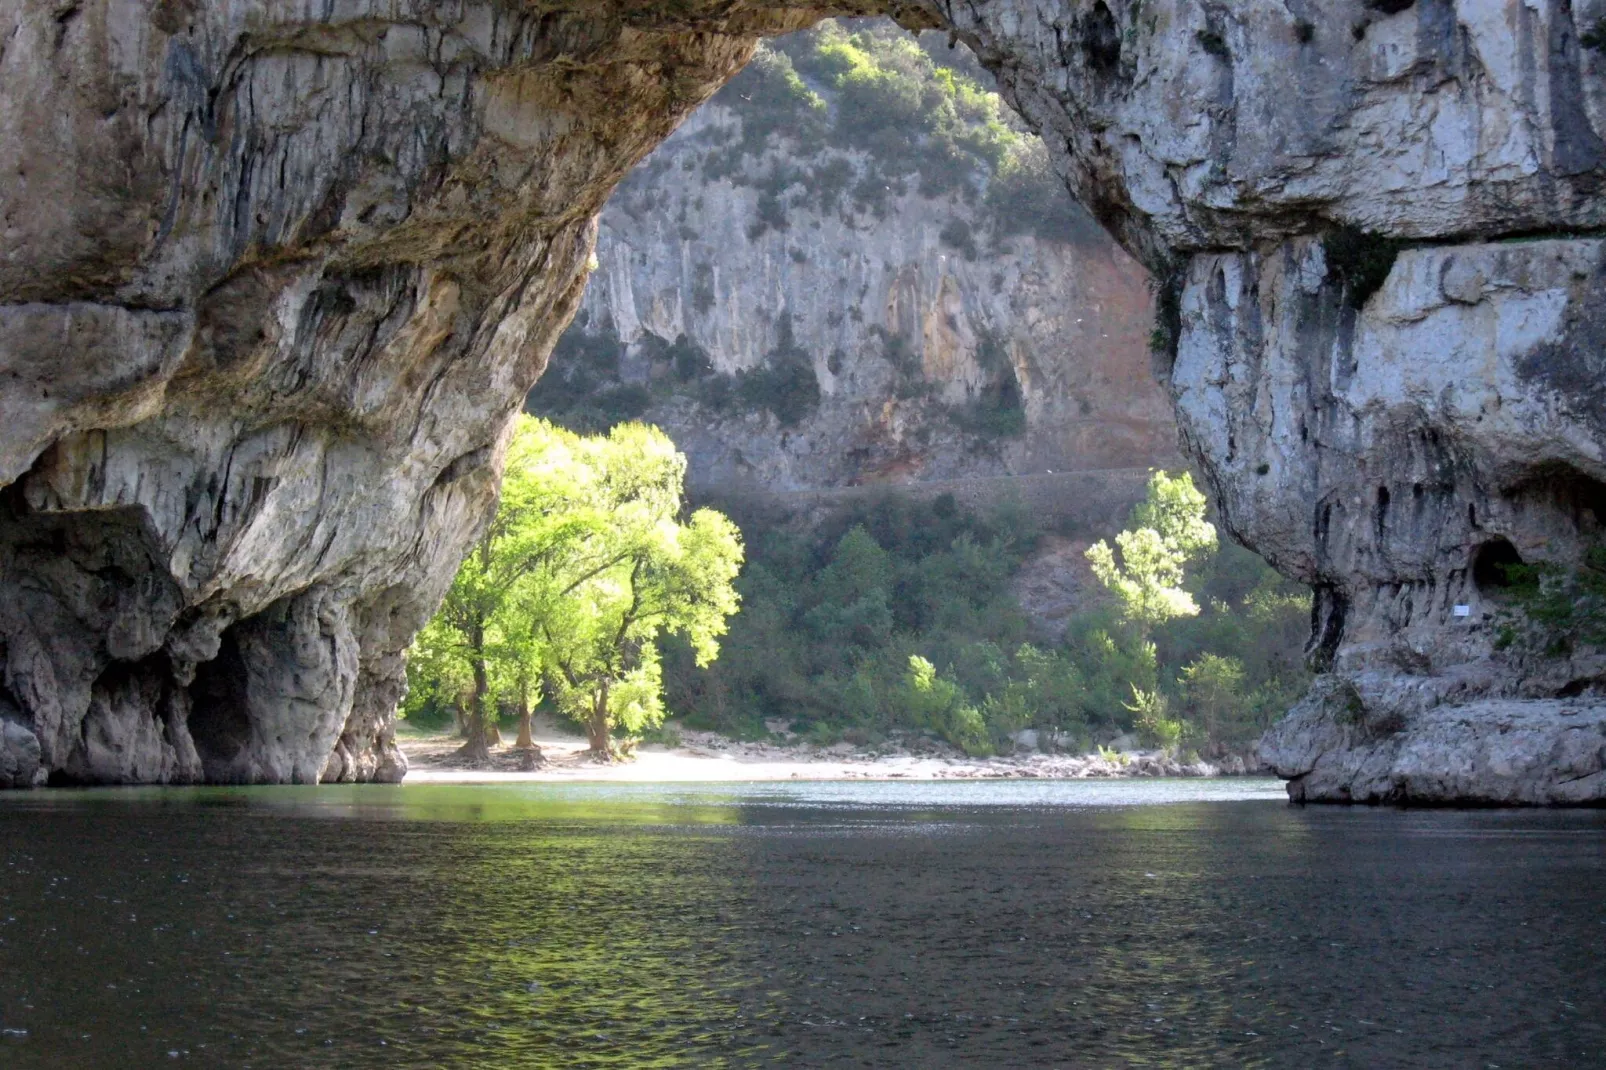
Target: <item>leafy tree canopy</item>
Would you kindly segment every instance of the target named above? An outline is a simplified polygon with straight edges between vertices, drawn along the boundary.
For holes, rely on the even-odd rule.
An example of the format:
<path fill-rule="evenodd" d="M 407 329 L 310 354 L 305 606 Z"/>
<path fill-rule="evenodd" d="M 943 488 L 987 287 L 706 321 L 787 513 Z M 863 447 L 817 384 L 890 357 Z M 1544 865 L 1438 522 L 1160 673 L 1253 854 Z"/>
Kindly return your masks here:
<path fill-rule="evenodd" d="M 1217 548 L 1215 527 L 1205 520 L 1207 501 L 1186 472 L 1174 478 L 1159 470 L 1152 475 L 1145 500 L 1133 509 L 1133 527 L 1115 536 L 1116 550 L 1102 539 L 1085 552 L 1096 578 L 1117 597 L 1125 618 L 1146 633 L 1174 618 L 1197 616 L 1201 609 L 1191 593 L 1184 588 L 1185 567 L 1190 561 Z"/>
<path fill-rule="evenodd" d="M 683 518 L 684 458 L 661 431 L 638 424 L 620 424 L 603 436 L 583 436 L 528 417 L 519 417 L 510 446 L 501 502 L 490 528 L 464 563 L 441 610 L 416 643 L 409 671 L 424 694 L 471 688 L 470 754 L 482 753 L 487 704 L 509 699 L 520 707 L 526 739 L 530 701 L 542 680 L 561 710 L 587 725 L 594 752 L 609 753 L 613 729 L 635 732 L 663 720 L 657 641 L 665 631 L 682 635 L 701 666 L 712 662 L 738 599 L 733 583 L 744 557 L 738 530 L 720 513 L 704 509 Z"/>

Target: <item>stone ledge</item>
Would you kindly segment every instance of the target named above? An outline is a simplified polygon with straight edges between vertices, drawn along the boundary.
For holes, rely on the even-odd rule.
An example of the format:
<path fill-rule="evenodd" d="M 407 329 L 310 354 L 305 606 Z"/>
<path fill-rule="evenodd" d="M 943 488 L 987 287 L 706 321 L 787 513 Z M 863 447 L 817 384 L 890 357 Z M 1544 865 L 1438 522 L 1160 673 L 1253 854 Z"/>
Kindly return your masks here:
<path fill-rule="evenodd" d="M 1298 802 L 1442 805 L 1561 806 L 1606 805 L 1606 702 L 1597 697 L 1543 700 L 1491 699 L 1406 713 L 1367 707 L 1349 682 L 1331 676 L 1318 681 L 1306 698 L 1262 739 L 1260 758 L 1288 783 L 1289 799 Z"/>

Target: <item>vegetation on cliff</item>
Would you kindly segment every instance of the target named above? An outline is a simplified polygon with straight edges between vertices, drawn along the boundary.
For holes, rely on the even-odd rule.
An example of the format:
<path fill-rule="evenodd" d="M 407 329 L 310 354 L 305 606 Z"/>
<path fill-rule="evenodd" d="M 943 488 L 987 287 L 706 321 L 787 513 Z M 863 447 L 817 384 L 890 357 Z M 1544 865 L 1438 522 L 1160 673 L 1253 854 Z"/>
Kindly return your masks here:
<path fill-rule="evenodd" d="M 715 97 L 713 103 L 731 110 L 742 122 L 706 132 L 712 142 L 702 161 L 702 177 L 753 185 L 762 192 L 749 234 L 789 227 L 791 208 L 806 206 L 818 212 L 855 211 L 885 214 L 891 197 L 915 190 L 928 197 L 952 196 L 977 208 L 997 241 L 1022 232 L 1068 242 L 1089 235 L 1091 225 L 1051 169 L 1042 141 L 1030 134 L 993 88 L 991 78 L 965 49 L 949 48 L 940 34 L 915 37 L 887 20 L 827 20 L 814 29 L 765 42 L 747 67 Z M 628 179 L 620 195 L 639 196 L 660 177 L 650 164 Z"/>

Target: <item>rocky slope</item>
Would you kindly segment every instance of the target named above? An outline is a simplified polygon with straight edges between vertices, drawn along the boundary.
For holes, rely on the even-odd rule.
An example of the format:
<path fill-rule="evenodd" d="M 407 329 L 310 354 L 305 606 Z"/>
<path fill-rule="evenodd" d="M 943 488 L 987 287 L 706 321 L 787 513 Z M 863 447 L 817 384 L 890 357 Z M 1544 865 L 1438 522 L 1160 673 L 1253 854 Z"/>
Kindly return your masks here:
<path fill-rule="evenodd" d="M 800 27 L 821 14 L 884 11 L 961 35 L 1046 142 L 1055 168 L 1123 246 L 1168 282 L 1161 318 L 1176 349 L 1171 384 L 1185 432 L 1233 530 L 1323 593 L 1317 647 L 1336 675 L 1266 746 L 1305 798 L 1598 802 L 1606 758 L 1589 652 L 1547 646 L 1502 663 L 1478 581 L 1482 554 L 1578 567 L 1599 526 L 1602 444 L 1599 228 L 1606 95 L 1603 0 L 1253 0 L 1222 6 L 1170 0 L 994 0 L 988 3 L 581 2 L 224 3 L 13 0 L 0 11 L 0 372 L 2 777 L 24 785 L 51 772 L 81 780 L 364 778 L 400 775 L 386 725 L 401 650 L 491 505 L 501 431 L 578 300 L 595 211 L 615 181 L 747 57 L 752 36 Z M 1517 732 L 1522 761 L 1491 741 Z"/>
<path fill-rule="evenodd" d="M 1175 418 L 1150 369 L 1151 304 L 1146 272 L 1093 224 L 1045 169 L 1046 190 L 1015 190 L 988 157 L 956 148 L 999 122 L 976 103 L 956 133 L 922 135 L 922 116 L 884 115 L 833 86 L 828 49 L 868 45 L 864 66 L 915 92 L 945 90 L 911 37 L 891 25 L 855 24 L 855 39 L 833 25 L 781 41 L 700 110 L 624 182 L 601 216 L 596 272 L 551 372 L 531 392 L 531 410 L 585 417 L 599 392 L 619 394 L 624 411 L 666 428 L 689 457 L 692 488 L 708 494 L 781 493 L 869 483 L 963 483 L 1018 475 L 1129 468 L 1133 501 L 1150 466 L 1177 464 Z M 932 157 L 960 160 L 939 175 L 919 172 L 919 156 L 885 160 L 874 151 L 877 138 L 919 145 Z M 991 150 L 998 156 L 1042 154 L 1031 138 L 993 130 L 1013 148 Z M 951 54 L 937 34 L 932 57 L 964 69 L 968 54 Z M 1054 504 L 1075 511 L 1074 494 Z M 992 492 L 1010 494 L 1006 478 Z"/>

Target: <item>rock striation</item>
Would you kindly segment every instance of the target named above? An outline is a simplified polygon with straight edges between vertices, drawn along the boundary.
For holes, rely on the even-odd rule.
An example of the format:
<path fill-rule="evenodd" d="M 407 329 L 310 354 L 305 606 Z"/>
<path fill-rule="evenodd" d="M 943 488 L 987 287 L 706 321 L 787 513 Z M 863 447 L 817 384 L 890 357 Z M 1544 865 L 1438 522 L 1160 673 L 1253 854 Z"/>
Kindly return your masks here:
<path fill-rule="evenodd" d="M 1167 397 L 1150 370 L 1151 301 L 1146 273 L 1060 191 L 1055 232 L 1007 231 L 977 191 L 998 180 L 979 168 L 957 190 L 929 191 L 918 175 L 901 176 L 850 142 L 825 137 L 808 144 L 782 131 L 749 155 L 738 153 L 760 116 L 749 100 L 763 90 L 744 74 L 697 112 L 623 183 L 600 217 L 596 272 L 554 367 L 531 394 L 531 411 L 544 412 L 591 360 L 605 364 L 590 393 L 614 383 L 635 384 L 646 406 L 641 417 L 669 431 L 689 457 L 688 482 L 698 493 L 788 495 L 830 487 L 941 482 L 949 488 L 997 480 L 1006 494 L 1017 476 L 1131 469 L 1129 499 L 1139 498 L 1148 467 L 1178 464 L 1175 423 Z M 793 361 L 812 396 L 780 415 L 751 401 L 739 377 L 774 374 Z M 866 185 L 885 193 L 875 204 L 854 197 Z M 825 109 L 846 106 L 821 86 Z"/>
<path fill-rule="evenodd" d="M 597 210 L 616 181 L 748 57 L 756 36 L 798 28 L 825 14 L 891 13 L 909 26 L 945 25 L 977 52 L 1095 218 L 1160 279 L 1165 371 L 1188 448 L 1212 485 L 1228 529 L 1319 592 L 1313 651 L 1332 674 L 1264 748 L 1300 798 L 1413 801 L 1583 802 L 1603 799 L 1598 660 L 1584 645 L 1501 646 L 1498 566 L 1515 560 L 1578 569 L 1606 517 L 1600 377 L 1606 9 L 1604 0 L 1251 0 L 999 0 L 812 4 L 626 0 L 357 0 L 311 7 L 266 0 L 12 0 L 0 21 L 0 778 L 12 786 L 42 781 L 395 779 L 403 771 L 388 732 L 401 654 L 493 503 L 501 434 L 580 299 Z"/>
<path fill-rule="evenodd" d="M 1523 561 L 1565 573 L 1583 566 L 1606 521 L 1606 415 L 1598 398 L 1603 356 L 1601 226 L 1606 96 L 1606 4 L 1420 1 L 1408 3 L 1090 4 L 968 16 L 984 62 L 998 63 L 1023 112 L 1065 150 L 1058 163 L 1085 204 L 1168 282 L 1161 313 L 1175 350 L 1168 376 L 1186 446 L 1205 474 L 1229 531 L 1318 593 L 1311 654 L 1330 675 L 1263 743 L 1263 755 L 1299 799 L 1333 801 L 1575 803 L 1605 799 L 1604 660 L 1584 643 L 1508 641 L 1528 628 L 1503 566 Z"/>

